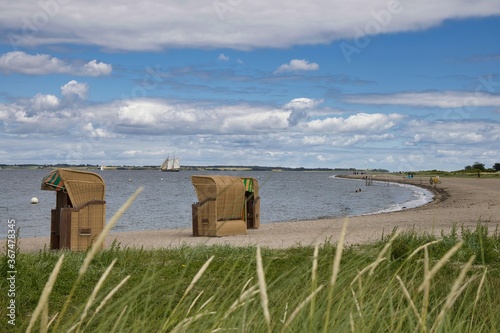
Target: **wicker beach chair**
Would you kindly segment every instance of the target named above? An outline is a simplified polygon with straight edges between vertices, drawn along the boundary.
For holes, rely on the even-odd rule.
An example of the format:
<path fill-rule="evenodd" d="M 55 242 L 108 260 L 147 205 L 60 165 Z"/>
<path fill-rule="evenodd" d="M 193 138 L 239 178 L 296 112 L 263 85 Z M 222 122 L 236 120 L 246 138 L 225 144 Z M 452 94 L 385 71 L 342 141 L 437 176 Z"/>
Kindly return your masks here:
<path fill-rule="evenodd" d="M 56 208 L 51 211 L 51 230 L 50 249 L 66 249 L 80 251 L 86 250 L 92 243 L 98 234 L 103 230 L 105 223 L 106 208 L 105 193 L 105 183 L 101 176 L 95 173 L 77 170 L 60 168 L 54 170 L 47 176 L 42 179 L 41 190 L 51 190 L 56 191 Z"/>
<path fill-rule="evenodd" d="M 219 236 L 239 234 L 246 234 L 247 227 L 244 218 L 244 212 L 245 188 L 243 182 L 239 177 L 227 176 L 192 176 L 191 179 L 199 201 L 192 206 L 193 210 L 193 235 L 198 236 Z"/>

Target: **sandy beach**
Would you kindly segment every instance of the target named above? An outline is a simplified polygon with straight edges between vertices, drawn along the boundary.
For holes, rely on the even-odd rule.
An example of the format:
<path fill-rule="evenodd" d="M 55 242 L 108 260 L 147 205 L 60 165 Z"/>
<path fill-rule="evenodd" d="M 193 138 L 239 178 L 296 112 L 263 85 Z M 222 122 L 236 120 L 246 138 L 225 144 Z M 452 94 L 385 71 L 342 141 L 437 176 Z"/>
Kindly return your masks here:
<path fill-rule="evenodd" d="M 500 179 L 476 178 L 441 178 L 441 184 L 431 188 L 427 177 L 407 179 L 400 175 L 376 175 L 375 180 L 387 182 L 392 181 L 425 187 L 434 193 L 434 200 L 426 205 L 395 212 L 349 217 L 346 239 L 346 244 L 358 244 L 376 241 L 396 228 L 400 230 L 414 229 L 420 232 L 430 232 L 439 234 L 442 230 L 446 232 L 454 225 L 474 228 L 480 220 L 493 231 L 500 223 Z M 183 229 L 158 230 L 112 233 L 106 238 L 107 246 L 115 240 L 125 247 L 163 248 L 201 244 L 227 244 L 237 246 L 258 245 L 271 248 L 284 248 L 299 245 L 311 245 L 327 241 L 337 242 L 345 218 L 326 219 L 262 224 L 258 230 L 248 230 L 246 235 L 219 237 L 193 237 L 191 228 Z M 20 238 L 20 248 L 22 252 L 37 251 L 45 247 L 49 248 L 49 237 Z M 362 189 L 369 191 L 369 186 Z"/>

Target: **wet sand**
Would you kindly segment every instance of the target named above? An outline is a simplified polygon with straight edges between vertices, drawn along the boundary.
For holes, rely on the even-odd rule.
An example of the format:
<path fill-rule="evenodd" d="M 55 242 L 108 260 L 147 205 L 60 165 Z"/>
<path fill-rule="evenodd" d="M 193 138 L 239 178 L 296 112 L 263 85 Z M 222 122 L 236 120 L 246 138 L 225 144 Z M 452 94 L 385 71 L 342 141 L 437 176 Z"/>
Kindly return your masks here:
<path fill-rule="evenodd" d="M 493 231 L 500 223 L 500 179 L 476 178 L 441 178 L 442 183 L 434 187 L 429 185 L 429 179 L 417 177 L 408 180 L 401 175 L 375 175 L 375 180 L 387 182 L 397 182 L 422 186 L 434 192 L 434 200 L 426 205 L 395 212 L 349 217 L 346 239 L 346 244 L 360 244 L 375 241 L 388 234 L 395 228 L 402 230 L 414 229 L 418 232 L 428 232 L 438 234 L 442 231 L 449 231 L 453 225 L 475 228 L 479 221 L 487 225 Z M 248 230 L 246 235 L 218 237 L 193 237 L 191 228 L 183 229 L 155 230 L 111 233 L 107 238 L 106 244 L 111 244 L 115 239 L 122 247 L 166 248 L 187 245 L 199 245 L 225 244 L 237 246 L 259 245 L 263 247 L 276 248 L 285 248 L 301 245 L 310 245 L 327 241 L 336 243 L 346 218 L 326 219 L 262 224 L 258 230 Z M 39 250 L 49 246 L 49 237 L 39 237 L 35 238 L 21 238 L 20 249 L 24 252 Z M 369 191 L 369 187 L 363 186 L 363 191 Z"/>

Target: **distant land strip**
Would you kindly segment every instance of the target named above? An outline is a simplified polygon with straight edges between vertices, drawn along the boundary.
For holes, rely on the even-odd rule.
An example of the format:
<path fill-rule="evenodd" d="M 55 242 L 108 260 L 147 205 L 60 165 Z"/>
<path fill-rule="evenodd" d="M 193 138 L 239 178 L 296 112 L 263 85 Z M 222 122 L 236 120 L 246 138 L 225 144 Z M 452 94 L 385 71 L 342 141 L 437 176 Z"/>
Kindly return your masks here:
<path fill-rule="evenodd" d="M 358 171 L 383 172 L 389 172 L 388 170 L 382 169 L 376 169 L 362 170 L 354 168 L 322 168 L 286 167 L 274 166 L 270 167 L 266 166 L 244 166 L 222 165 L 210 165 L 208 166 L 181 166 L 181 170 L 196 170 L 219 171 L 331 171 L 349 171 L 354 172 Z M 87 170 L 97 170 L 101 169 L 101 165 L 81 164 L 77 165 L 67 164 L 45 164 L 41 165 L 37 164 L 13 164 L 15 165 L 0 164 L 0 169 L 44 169 L 65 168 L 69 168 Z M 102 168 L 105 170 L 159 170 L 160 166 L 125 166 L 106 166 Z"/>

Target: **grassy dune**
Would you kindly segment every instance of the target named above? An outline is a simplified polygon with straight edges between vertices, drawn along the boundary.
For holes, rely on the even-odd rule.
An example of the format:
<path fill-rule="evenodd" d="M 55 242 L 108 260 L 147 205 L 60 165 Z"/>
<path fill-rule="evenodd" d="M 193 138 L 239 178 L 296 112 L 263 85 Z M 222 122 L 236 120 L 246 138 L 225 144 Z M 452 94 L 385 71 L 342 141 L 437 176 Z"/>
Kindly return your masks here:
<path fill-rule="evenodd" d="M 327 241 L 319 247 L 299 247 L 283 250 L 272 250 L 253 247 L 203 246 L 153 250 L 121 248 L 119 244 L 113 244 L 109 249 L 95 253 L 86 271 L 82 273 L 81 269 L 90 252 L 80 253 L 43 251 L 17 254 L 17 304 L 16 327 L 7 324 L 6 313 L 5 275 L 7 271 L 6 260 L 1 260 L 2 287 L 0 315 L 0 332 L 46 331 L 54 332 L 256 332 L 421 332 L 496 331 L 500 329 L 500 271 L 500 237 L 498 233 L 489 234 L 484 226 L 478 225 L 475 230 L 458 229 L 440 237 L 407 232 L 399 235 L 395 232 L 374 244 L 337 249 L 337 240 Z M 52 276 L 54 282 L 48 295 L 47 283 Z"/>
<path fill-rule="evenodd" d="M 119 218 L 138 194 L 140 189 L 113 217 L 95 242 L 97 246 L 83 253 L 42 250 L 37 253 L 23 253 L 16 247 L 15 259 L 16 279 L 15 283 L 16 325 L 10 326 L 7 305 L 12 299 L 9 295 L 9 249 L 13 245 L 6 242 L 4 253 L 0 259 L 0 319 L 0 332 L 325 332 L 488 332 L 500 330 L 500 239 L 500 233 L 488 234 L 487 227 L 480 224 L 473 230 L 456 228 L 440 237 L 410 231 L 399 234 L 397 230 L 373 244 L 343 247 L 346 223 L 338 239 L 328 240 L 315 247 L 300 246 L 283 250 L 262 249 L 258 247 L 198 246 L 151 250 L 124 248 L 115 243 L 105 250 L 96 250 Z"/>

